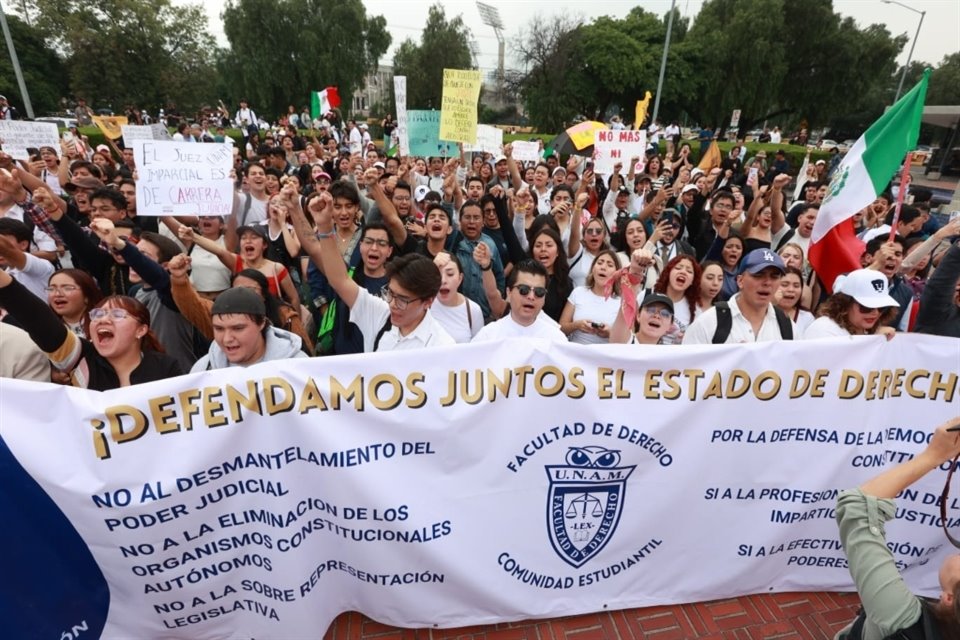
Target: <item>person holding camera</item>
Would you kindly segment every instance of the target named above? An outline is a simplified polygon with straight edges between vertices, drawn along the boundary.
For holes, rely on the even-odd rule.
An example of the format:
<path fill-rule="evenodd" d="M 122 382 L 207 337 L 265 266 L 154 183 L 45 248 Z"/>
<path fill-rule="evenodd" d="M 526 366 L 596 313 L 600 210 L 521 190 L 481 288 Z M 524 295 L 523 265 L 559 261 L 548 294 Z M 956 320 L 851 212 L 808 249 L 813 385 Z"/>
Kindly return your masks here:
<path fill-rule="evenodd" d="M 841 540 L 863 607 L 861 614 L 849 625 L 835 636 L 837 640 L 877 640 L 892 637 L 956 638 L 960 633 L 960 555 L 952 554 L 945 559 L 939 570 L 940 598 L 934 602 L 920 599 L 910 591 L 898 571 L 892 554 L 886 544 L 884 524 L 894 518 L 896 512 L 895 497 L 930 472 L 960 455 L 960 417 L 956 417 L 937 427 L 927 447 L 911 459 L 886 470 L 857 488 L 842 492 L 838 498 L 836 513 Z"/>

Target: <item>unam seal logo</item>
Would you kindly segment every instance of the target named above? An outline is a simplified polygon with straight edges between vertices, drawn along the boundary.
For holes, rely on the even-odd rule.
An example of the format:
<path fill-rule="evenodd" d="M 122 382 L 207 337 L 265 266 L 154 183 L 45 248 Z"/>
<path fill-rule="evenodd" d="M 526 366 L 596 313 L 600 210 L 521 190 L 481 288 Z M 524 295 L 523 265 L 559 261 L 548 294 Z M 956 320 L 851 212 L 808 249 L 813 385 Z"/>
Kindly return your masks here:
<path fill-rule="evenodd" d="M 560 558 L 577 569 L 601 551 L 614 534 L 621 515 L 627 480 L 636 466 L 620 466 L 620 451 L 598 446 L 570 447 L 566 456 L 567 465 L 545 465 L 550 484 L 547 502 L 547 526 L 552 546 Z"/>

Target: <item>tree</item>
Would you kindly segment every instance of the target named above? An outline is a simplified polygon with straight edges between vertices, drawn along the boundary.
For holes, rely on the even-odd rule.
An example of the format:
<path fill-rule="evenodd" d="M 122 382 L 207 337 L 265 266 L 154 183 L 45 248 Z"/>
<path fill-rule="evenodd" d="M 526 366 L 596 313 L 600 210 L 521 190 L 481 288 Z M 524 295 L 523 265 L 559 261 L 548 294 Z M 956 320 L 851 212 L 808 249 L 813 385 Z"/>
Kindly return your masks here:
<path fill-rule="evenodd" d="M 232 80 L 224 95 L 234 104 L 241 97 L 247 97 L 256 111 L 264 115 L 285 113 L 290 103 L 299 108 L 309 103 L 311 92 L 335 85 L 346 104 L 356 89 L 362 88 L 366 75 L 377 68 L 378 61 L 390 46 L 391 40 L 383 16 L 367 16 L 362 0 L 230 0 L 223 12 L 224 30 L 231 47 L 220 59 L 221 75 Z"/>
<path fill-rule="evenodd" d="M 207 87 L 212 86 L 214 70 L 207 64 L 214 51 L 213 39 L 207 31 L 206 15 L 199 5 L 174 6 L 169 0 L 36 0 L 37 28 L 66 59 L 72 92 L 97 104 L 108 103 L 120 108 L 125 105 L 156 105 L 173 100 L 182 106 L 196 106 L 206 98 Z"/>
<path fill-rule="evenodd" d="M 955 105 L 960 104 L 960 52 L 955 52 L 944 57 L 938 67 L 932 72 L 929 84 L 926 103 L 932 105 Z"/>
<path fill-rule="evenodd" d="M 8 15 L 7 20 L 34 111 L 38 115 L 55 112 L 59 109 L 59 101 L 68 82 L 67 70 L 62 59 L 47 44 L 41 33 L 18 18 Z M 18 110 L 22 118 L 26 116 L 23 102 L 10 59 L 3 55 L 0 59 L 0 94 L 5 95 Z"/>
<path fill-rule="evenodd" d="M 393 57 L 394 74 L 407 77 L 407 106 L 412 109 L 440 109 L 442 97 L 443 69 L 474 69 L 469 46 L 471 33 L 460 15 L 448 21 L 442 5 L 436 4 L 430 7 L 426 24 L 422 32 L 419 44 L 408 38 L 398 48 Z"/>

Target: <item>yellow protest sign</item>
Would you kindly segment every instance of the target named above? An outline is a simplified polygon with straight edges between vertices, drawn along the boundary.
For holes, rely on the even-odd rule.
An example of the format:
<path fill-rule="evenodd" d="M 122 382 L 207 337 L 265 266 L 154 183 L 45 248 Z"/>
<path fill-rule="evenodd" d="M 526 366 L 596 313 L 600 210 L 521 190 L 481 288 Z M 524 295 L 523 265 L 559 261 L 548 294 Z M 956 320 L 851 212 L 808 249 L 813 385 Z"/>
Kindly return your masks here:
<path fill-rule="evenodd" d="M 643 100 L 639 100 L 636 102 L 635 113 L 635 128 L 641 128 L 645 119 L 651 97 L 651 93 L 647 91 Z"/>
<path fill-rule="evenodd" d="M 481 85 L 481 72 L 477 70 L 444 69 L 442 99 L 439 136 L 441 140 L 476 144 L 478 122 L 477 107 Z"/>
<path fill-rule="evenodd" d="M 128 119 L 124 116 L 93 116 L 92 119 L 103 134 L 112 140 L 119 139 L 122 135 L 121 126 L 128 124 Z"/>

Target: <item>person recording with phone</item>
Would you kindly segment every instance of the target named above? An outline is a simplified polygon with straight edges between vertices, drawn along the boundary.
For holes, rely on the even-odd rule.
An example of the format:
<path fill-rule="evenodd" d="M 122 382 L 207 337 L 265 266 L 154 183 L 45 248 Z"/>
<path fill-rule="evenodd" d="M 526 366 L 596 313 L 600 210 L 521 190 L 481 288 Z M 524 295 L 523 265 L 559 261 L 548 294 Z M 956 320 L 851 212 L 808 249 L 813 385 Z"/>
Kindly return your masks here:
<path fill-rule="evenodd" d="M 837 501 L 836 515 L 841 540 L 863 609 L 854 621 L 835 636 L 839 640 L 879 640 L 890 637 L 957 638 L 960 634 L 960 555 L 953 553 L 944 560 L 939 571 L 940 596 L 936 602 L 919 599 L 909 590 L 897 568 L 895 559 L 886 544 L 885 523 L 894 518 L 896 511 L 895 497 L 928 474 L 960 455 L 960 417 L 955 417 L 937 427 L 925 449 L 905 462 L 888 468 L 859 487 L 842 492 Z"/>

